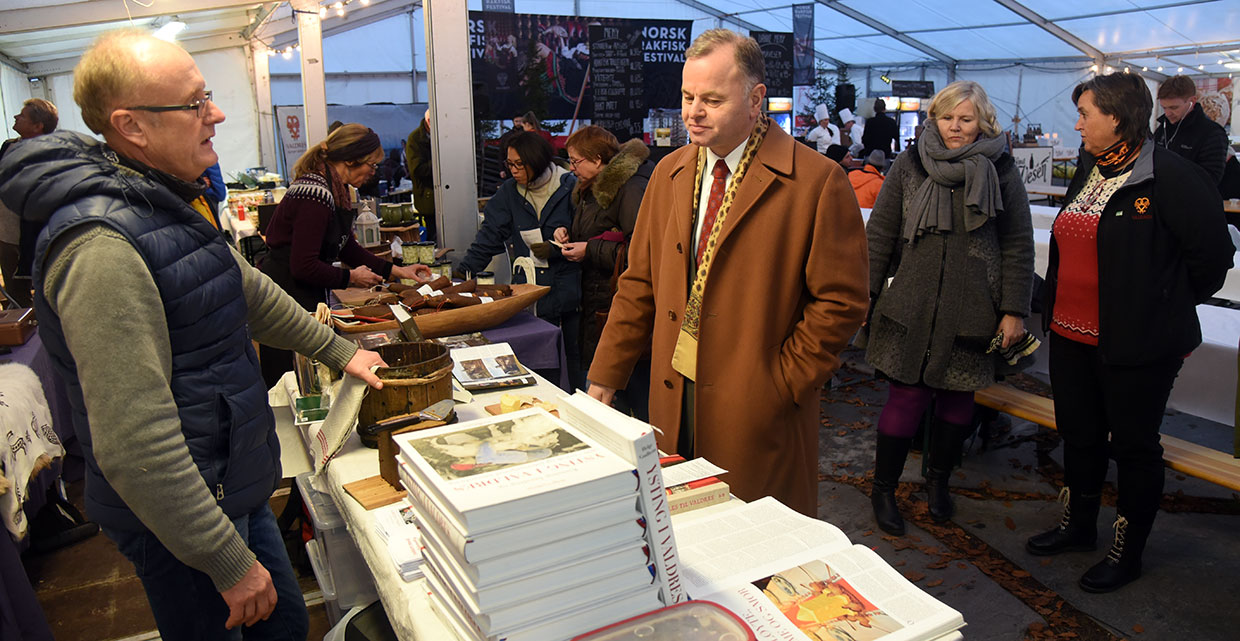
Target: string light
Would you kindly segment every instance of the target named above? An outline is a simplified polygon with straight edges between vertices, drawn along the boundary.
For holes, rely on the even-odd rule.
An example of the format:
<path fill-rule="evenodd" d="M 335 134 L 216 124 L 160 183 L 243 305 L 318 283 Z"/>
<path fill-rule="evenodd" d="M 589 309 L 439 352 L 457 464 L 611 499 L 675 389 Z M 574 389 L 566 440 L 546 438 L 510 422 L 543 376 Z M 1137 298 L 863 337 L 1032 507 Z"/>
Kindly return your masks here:
<path fill-rule="evenodd" d="M 347 8 L 352 2 L 356 1 L 360 2 L 362 6 L 371 6 L 371 0 L 337 0 L 333 2 L 329 0 L 323 4 L 321 4 L 317 12 L 321 20 L 328 18 L 330 11 L 334 11 L 335 15 L 339 17 L 345 17 L 347 12 Z M 269 56 L 281 55 L 286 59 L 291 58 L 293 51 L 300 52 L 300 44 L 295 44 L 282 51 L 270 49 L 267 52 Z M 294 13 L 317 13 L 312 11 L 303 11 L 294 9 Z"/>

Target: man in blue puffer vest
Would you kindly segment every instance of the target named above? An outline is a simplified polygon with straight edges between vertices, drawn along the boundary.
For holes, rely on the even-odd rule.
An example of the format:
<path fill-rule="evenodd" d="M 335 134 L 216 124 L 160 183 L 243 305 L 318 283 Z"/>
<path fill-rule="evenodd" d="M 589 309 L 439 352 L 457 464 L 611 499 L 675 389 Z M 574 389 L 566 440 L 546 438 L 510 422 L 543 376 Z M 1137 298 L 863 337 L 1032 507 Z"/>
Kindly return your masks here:
<path fill-rule="evenodd" d="M 369 367 L 382 362 L 376 353 L 359 350 L 318 323 L 226 243 L 192 204 L 204 190 L 198 176 L 218 159 L 210 141 L 223 117 L 192 58 L 183 49 L 136 30 L 101 36 L 76 67 L 74 95 L 87 125 L 107 143 L 68 131 L 48 135 L 13 149 L 0 163 L 0 199 L 25 219 L 43 223 L 33 273 L 40 334 L 67 386 L 87 467 L 85 498 L 88 513 L 134 564 L 164 640 L 239 638 L 244 624 L 246 639 L 305 639 L 308 621 L 304 602 L 268 502 L 281 477 L 278 440 L 251 340 L 303 353 L 379 386 Z"/>

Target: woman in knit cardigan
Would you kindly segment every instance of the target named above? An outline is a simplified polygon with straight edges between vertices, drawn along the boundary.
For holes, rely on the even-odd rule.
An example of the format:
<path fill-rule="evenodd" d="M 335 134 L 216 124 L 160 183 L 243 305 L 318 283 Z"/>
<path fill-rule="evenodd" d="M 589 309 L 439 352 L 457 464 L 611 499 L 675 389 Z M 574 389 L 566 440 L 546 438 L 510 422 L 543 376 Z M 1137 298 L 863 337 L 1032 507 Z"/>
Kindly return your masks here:
<path fill-rule="evenodd" d="M 337 127 L 324 141 L 310 147 L 298 160 L 294 167 L 295 178 L 274 213 L 266 231 L 266 242 L 270 250 L 258 267 L 310 312 L 326 299 L 326 290 L 334 288 L 369 287 L 390 279 L 431 280 L 432 274 L 426 265 L 396 266 L 361 247 L 353 233 L 354 211 L 349 207 L 352 200 L 348 186 L 358 187 L 370 180 L 384 156 L 378 135 L 363 125 L 352 123 Z M 292 352 L 260 346 L 260 357 L 265 381 L 270 387 L 293 365 Z M 337 260 L 348 267 L 333 267 Z"/>
<path fill-rule="evenodd" d="M 1235 252 L 1226 229 L 1221 200 L 1212 180 L 1192 162 L 1152 142 L 1149 125 L 1153 99 L 1141 75 L 1115 72 L 1078 85 L 1072 94 L 1079 116 L 1075 129 L 1082 135 L 1082 153 L 1063 208 L 1053 225 L 1043 305 L 1050 346 L 1050 373 L 1057 425 L 1064 444 L 1064 510 L 1060 525 L 1027 540 L 1026 550 L 1039 556 L 1094 549 L 1102 489 L 1111 457 L 1117 464 L 1115 539 L 1107 556 L 1084 573 L 1078 584 L 1088 592 L 1111 592 L 1141 576 L 1143 551 L 1161 500 L 1165 476 L 1159 430 L 1171 388 L 1186 355 L 1202 342 L 1196 308 L 1222 286 Z"/>
<path fill-rule="evenodd" d="M 878 526 L 889 534 L 904 534 L 904 525 L 894 495 L 914 433 L 932 400 L 936 402 L 925 475 L 931 518 L 944 523 L 955 514 L 947 482 L 973 418 L 973 392 L 991 385 L 1002 362 L 998 350 L 1029 342 L 1023 320 L 1029 313 L 1035 251 L 1027 194 L 996 121 L 994 109 L 980 84 L 960 80 L 945 87 L 932 99 L 929 121 L 917 142 L 897 157 L 880 191 L 867 226 L 872 307 L 866 358 L 889 382 L 889 398 L 879 418 L 872 504 Z"/>

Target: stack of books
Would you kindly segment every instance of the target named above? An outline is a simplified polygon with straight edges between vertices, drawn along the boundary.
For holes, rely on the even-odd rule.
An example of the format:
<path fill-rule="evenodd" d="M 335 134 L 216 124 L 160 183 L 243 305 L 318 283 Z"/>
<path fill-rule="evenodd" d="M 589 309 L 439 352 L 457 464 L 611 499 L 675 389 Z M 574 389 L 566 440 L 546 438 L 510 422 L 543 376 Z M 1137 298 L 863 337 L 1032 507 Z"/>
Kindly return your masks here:
<path fill-rule="evenodd" d="M 654 474 L 640 474 L 636 461 L 625 460 L 624 449 L 635 451 L 631 441 L 595 422 L 583 430 L 536 407 L 496 417 L 396 436 L 401 478 L 411 500 L 421 534 L 424 573 L 431 588 L 432 600 L 446 622 L 465 638 L 486 641 L 557 641 L 685 599 L 676 572 L 676 552 L 651 433 L 648 440 L 654 455 Z M 605 446 L 597 437 L 601 430 L 616 442 Z M 657 494 L 648 491 L 652 482 L 657 483 Z M 623 431 L 634 426 L 620 422 Z"/>
<path fill-rule="evenodd" d="M 422 569 L 423 561 L 419 531 L 416 523 L 414 507 L 406 498 L 396 503 L 378 508 L 374 511 L 376 531 L 387 546 L 389 555 L 402 579 L 407 582 L 423 576 Z"/>

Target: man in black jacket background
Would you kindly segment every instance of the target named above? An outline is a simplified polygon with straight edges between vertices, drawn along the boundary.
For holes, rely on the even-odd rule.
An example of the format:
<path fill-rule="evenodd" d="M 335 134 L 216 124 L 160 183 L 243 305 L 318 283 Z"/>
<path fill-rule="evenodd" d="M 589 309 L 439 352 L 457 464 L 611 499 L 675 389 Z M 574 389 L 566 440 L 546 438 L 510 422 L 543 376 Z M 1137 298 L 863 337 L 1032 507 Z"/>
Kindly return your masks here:
<path fill-rule="evenodd" d="M 1197 100 L 1197 89 L 1195 84 L 1188 76 L 1177 75 L 1164 82 L 1158 89 L 1157 99 L 1164 113 L 1158 119 L 1159 125 L 1154 134 L 1155 144 L 1169 149 L 1201 166 L 1210 176 L 1212 184 L 1218 185 L 1222 181 L 1228 137 L 1223 127 L 1208 117 Z"/>

